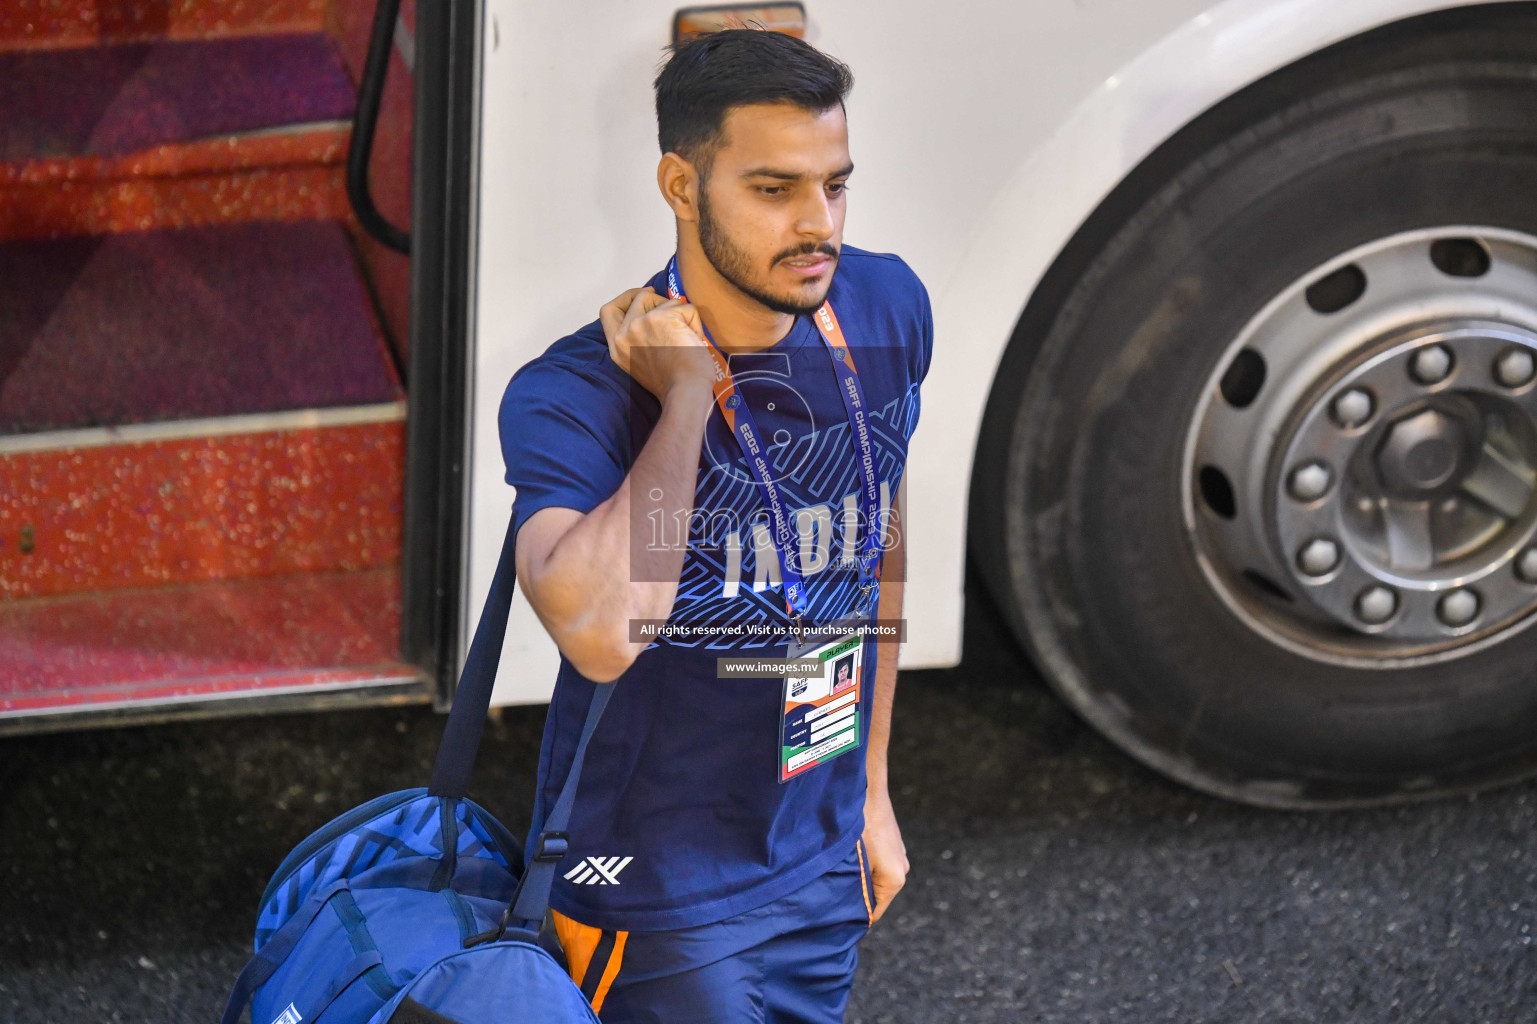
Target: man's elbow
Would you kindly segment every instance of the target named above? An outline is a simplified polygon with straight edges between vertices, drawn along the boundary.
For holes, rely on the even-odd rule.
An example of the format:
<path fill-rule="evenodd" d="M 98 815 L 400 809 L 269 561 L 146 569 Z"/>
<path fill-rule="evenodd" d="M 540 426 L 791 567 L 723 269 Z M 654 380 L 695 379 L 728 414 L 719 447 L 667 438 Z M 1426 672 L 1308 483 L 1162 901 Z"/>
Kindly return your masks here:
<path fill-rule="evenodd" d="M 648 644 L 634 641 L 630 635 L 635 622 L 667 616 L 667 609 L 656 603 L 657 596 L 667 596 L 670 609 L 670 595 L 636 594 L 634 586 L 618 594 L 594 594 L 590 588 L 570 578 L 546 574 L 529 579 L 525 592 L 541 622 L 564 656 L 585 678 L 601 683 L 613 681 L 628 670 Z M 639 606 L 632 603 L 638 599 L 647 601 Z"/>
<path fill-rule="evenodd" d="M 612 682 L 630 668 L 645 645 L 630 642 L 627 636 L 617 630 L 589 631 L 562 639 L 558 644 L 563 654 L 583 677 L 598 683 Z"/>
<path fill-rule="evenodd" d="M 610 683 L 623 675 L 646 648 L 646 644 L 629 643 L 629 618 L 618 618 L 598 612 L 592 607 L 573 607 L 568 615 L 544 618 L 544 624 L 556 646 L 577 671 L 594 683 Z"/>

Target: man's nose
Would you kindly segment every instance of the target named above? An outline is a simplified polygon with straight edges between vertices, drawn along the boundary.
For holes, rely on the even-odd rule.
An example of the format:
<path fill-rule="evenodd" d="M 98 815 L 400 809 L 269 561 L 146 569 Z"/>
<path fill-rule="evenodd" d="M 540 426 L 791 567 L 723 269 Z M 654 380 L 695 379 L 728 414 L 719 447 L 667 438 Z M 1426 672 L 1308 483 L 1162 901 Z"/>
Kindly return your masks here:
<path fill-rule="evenodd" d="M 812 197 L 802 207 L 796 228 L 799 235 L 818 241 L 825 241 L 832 236 L 834 229 L 834 222 L 830 202 L 822 190 L 818 189 Z"/>

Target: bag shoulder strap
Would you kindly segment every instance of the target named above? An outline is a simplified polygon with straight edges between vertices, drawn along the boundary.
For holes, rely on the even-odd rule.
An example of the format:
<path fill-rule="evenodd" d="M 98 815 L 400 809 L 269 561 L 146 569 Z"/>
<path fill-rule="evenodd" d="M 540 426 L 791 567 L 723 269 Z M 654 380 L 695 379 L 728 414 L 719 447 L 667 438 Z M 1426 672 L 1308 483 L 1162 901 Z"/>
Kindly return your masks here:
<path fill-rule="evenodd" d="M 512 916 L 523 920 L 542 922 L 547 912 L 549 896 L 557 866 L 566 853 L 569 845 L 568 829 L 587 749 L 614 689 L 613 683 L 595 685 L 592 698 L 567 778 L 553 807 L 543 822 L 534 822 L 525 853 L 525 870 L 512 906 Z"/>
<path fill-rule="evenodd" d="M 440 741 L 429 786 L 430 796 L 464 798 L 481 740 L 501 655 L 516 579 L 514 523 L 510 521 L 499 561 L 456 688 L 451 710 Z"/>
<path fill-rule="evenodd" d="M 516 580 L 515 521 L 510 522 L 494 577 L 469 650 L 435 760 L 429 791 L 430 795 L 460 799 L 465 796 L 482 736 L 502 650 Z M 535 822 L 525 854 L 525 868 L 510 911 L 512 916 L 531 921 L 543 921 L 556 866 L 566 852 L 569 824 L 587 747 L 613 691 L 613 684 L 598 684 L 595 690 L 565 784 L 544 822 Z"/>

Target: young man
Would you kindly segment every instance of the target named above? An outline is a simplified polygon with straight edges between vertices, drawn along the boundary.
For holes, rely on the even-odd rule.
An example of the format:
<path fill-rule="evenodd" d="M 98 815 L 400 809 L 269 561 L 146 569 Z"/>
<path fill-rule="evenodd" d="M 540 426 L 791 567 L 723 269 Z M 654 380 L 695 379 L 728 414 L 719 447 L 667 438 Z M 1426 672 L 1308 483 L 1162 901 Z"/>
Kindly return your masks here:
<path fill-rule="evenodd" d="M 886 786 L 886 750 L 898 647 L 844 627 L 900 621 L 904 567 L 898 489 L 933 343 L 927 293 L 902 260 L 842 245 L 850 161 L 843 100 L 852 82 L 847 68 L 798 39 L 743 29 L 680 43 L 656 81 L 661 193 L 677 218 L 677 251 L 667 270 L 603 307 L 599 321 L 558 342 L 512 378 L 499 419 L 509 484 L 515 485 L 516 558 L 523 591 L 563 654 L 540 757 L 540 811 L 560 792 L 596 685 L 616 687 L 588 752 L 550 915 L 572 973 L 605 1022 L 841 1021 L 856 960 L 855 946 L 903 884 L 908 864 Z M 810 657 L 794 674 L 732 676 L 726 658 Z"/>

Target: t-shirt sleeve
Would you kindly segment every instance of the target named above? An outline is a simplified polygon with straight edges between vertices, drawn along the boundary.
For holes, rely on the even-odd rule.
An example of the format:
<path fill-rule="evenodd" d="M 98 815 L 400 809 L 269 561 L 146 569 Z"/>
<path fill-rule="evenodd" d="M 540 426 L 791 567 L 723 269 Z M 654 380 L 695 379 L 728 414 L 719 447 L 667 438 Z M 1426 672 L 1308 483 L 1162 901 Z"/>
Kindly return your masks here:
<path fill-rule="evenodd" d="M 514 508 L 515 530 L 535 512 L 553 506 L 572 508 L 585 514 L 613 495 L 621 485 L 631 464 L 629 410 L 626 396 L 605 379 L 585 367 L 540 358 L 524 367 L 510 380 L 499 409 L 499 432 L 508 483 L 516 489 Z"/>
<path fill-rule="evenodd" d="M 920 384 L 926 378 L 932 359 L 933 351 L 934 329 L 932 313 L 929 296 L 925 288 L 920 281 L 917 285 L 920 303 L 920 366 L 915 380 Z"/>
<path fill-rule="evenodd" d="M 915 297 L 913 305 L 913 321 L 909 328 L 910 378 L 905 436 L 910 440 L 916 428 L 921 407 L 920 386 L 927 375 L 932 360 L 934 331 L 931 306 L 927 290 L 914 273 L 911 281 Z"/>

